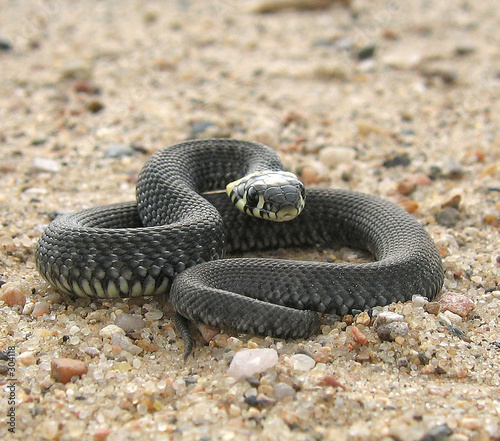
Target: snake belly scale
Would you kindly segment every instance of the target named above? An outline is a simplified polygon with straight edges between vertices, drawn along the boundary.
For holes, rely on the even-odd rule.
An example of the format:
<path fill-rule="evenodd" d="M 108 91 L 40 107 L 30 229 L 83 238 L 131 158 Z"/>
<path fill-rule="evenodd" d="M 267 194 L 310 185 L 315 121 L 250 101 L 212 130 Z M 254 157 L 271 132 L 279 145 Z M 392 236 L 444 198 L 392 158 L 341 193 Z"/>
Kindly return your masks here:
<path fill-rule="evenodd" d="M 146 296 L 170 293 L 170 299 L 178 313 L 177 323 L 184 338 L 191 340 L 185 325 L 187 319 L 246 333 L 262 334 L 283 338 L 305 338 L 319 330 L 319 313 L 343 314 L 397 301 L 405 301 L 417 294 L 433 299 L 443 285 L 443 269 L 437 248 L 422 226 L 403 209 L 378 197 L 346 190 L 308 188 L 303 212 L 288 222 L 274 222 L 250 216 L 237 210 L 225 194 L 200 194 L 225 187 L 228 183 L 258 172 L 278 172 L 283 169 L 279 158 L 269 147 L 256 143 L 226 139 L 183 141 L 160 150 L 149 159 L 140 173 L 137 185 L 137 201 L 103 206 L 63 215 L 51 222 L 40 239 L 36 251 L 37 267 L 44 278 L 61 291 L 86 297 L 109 298 Z M 232 252 L 294 246 L 318 246 L 339 244 L 370 251 L 376 257 L 374 262 L 355 264 L 292 261 L 277 259 L 222 259 L 226 251 Z"/>

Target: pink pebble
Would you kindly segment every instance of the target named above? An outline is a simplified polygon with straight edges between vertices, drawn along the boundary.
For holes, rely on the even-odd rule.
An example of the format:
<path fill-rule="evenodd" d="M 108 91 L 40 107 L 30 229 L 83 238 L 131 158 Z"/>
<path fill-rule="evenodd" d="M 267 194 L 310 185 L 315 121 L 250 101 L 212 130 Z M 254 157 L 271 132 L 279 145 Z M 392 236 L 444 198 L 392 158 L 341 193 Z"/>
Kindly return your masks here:
<path fill-rule="evenodd" d="M 468 297 L 464 295 L 456 293 L 450 292 L 446 292 L 440 297 L 439 302 L 441 306 L 441 311 L 445 311 L 447 310 L 462 317 L 466 317 L 475 307 L 474 302 Z"/>

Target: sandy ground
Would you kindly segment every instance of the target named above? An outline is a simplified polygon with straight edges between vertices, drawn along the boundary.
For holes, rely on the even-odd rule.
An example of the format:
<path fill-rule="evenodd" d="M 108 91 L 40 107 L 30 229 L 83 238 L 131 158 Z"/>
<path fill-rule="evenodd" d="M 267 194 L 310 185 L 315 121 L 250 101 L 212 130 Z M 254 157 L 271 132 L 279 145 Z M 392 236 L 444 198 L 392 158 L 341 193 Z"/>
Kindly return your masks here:
<path fill-rule="evenodd" d="M 500 154 L 499 122 L 500 58 L 500 13 L 496 2 L 362 1 L 315 11 L 283 10 L 270 15 L 249 11 L 252 2 L 222 1 L 3 1 L 0 5 L 0 214 L 0 295 L 0 349 L 6 351 L 1 366 L 0 438 L 43 440 L 279 440 L 500 440 L 500 240 L 499 236 Z M 321 335 L 306 341 L 285 342 L 269 338 L 219 335 L 184 364 L 182 357 L 183 344 L 174 331 L 168 302 L 162 299 L 116 303 L 76 300 L 58 294 L 41 279 L 34 265 L 34 244 L 54 214 L 134 198 L 134 179 L 148 155 L 160 147 L 191 137 L 229 136 L 267 143 L 279 152 L 288 168 L 298 173 L 308 185 L 336 186 L 376 194 L 405 206 L 425 227 L 439 247 L 447 274 L 443 291 L 466 296 L 475 306 L 467 315 L 440 311 L 423 300 L 382 308 L 402 315 L 410 333 L 394 342 L 383 342 L 365 315 L 323 327 Z M 237 382 L 226 374 L 231 358 L 244 347 L 276 349 L 279 362 L 265 373 Z M 129 351 L 102 330 L 124 312 L 142 318 L 145 327 L 128 335 Z M 66 384 L 56 381 L 50 367 L 60 357 L 83 361 L 87 373 Z M 354 261 L 365 257 L 346 249 L 327 252 L 331 259 Z M 10 305 L 5 296 L 14 291 L 19 299 Z"/>

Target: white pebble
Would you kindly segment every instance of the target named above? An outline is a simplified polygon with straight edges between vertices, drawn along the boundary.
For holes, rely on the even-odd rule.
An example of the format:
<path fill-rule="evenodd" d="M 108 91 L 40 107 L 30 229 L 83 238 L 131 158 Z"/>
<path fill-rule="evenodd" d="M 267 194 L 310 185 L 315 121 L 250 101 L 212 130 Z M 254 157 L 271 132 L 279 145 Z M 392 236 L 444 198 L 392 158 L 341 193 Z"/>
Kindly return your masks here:
<path fill-rule="evenodd" d="M 301 371 L 309 371 L 314 368 L 314 367 L 316 363 L 312 358 L 304 354 L 296 354 L 290 357 L 290 361 L 292 365 L 294 370 Z"/>
<path fill-rule="evenodd" d="M 276 365 L 278 361 L 278 354 L 276 350 L 272 349 L 249 349 L 247 350 L 243 350 L 235 354 L 232 360 L 229 368 L 227 372 L 228 375 L 237 379 L 245 378 L 264 371 Z"/>
<path fill-rule="evenodd" d="M 111 337 L 111 342 L 112 344 L 120 347 L 124 350 L 134 355 L 137 355 L 142 352 L 142 349 L 132 343 L 132 341 L 127 337 L 121 334 L 117 333 Z"/>
<path fill-rule="evenodd" d="M 33 159 L 32 167 L 37 171 L 46 172 L 50 172 L 54 173 L 59 171 L 61 167 L 59 163 L 57 161 L 47 158 L 37 157 Z"/>
<path fill-rule="evenodd" d="M 163 312 L 157 309 L 154 309 L 150 311 L 146 313 L 145 312 L 145 317 L 147 320 L 154 321 L 160 320 L 163 316 Z"/>
<path fill-rule="evenodd" d="M 125 331 L 120 327 L 116 325 L 112 324 L 106 326 L 99 331 L 99 335 L 102 337 L 111 339 L 114 335 L 125 335 Z"/>
<path fill-rule="evenodd" d="M 374 322 L 374 326 L 377 327 L 383 324 L 386 324 L 396 322 L 400 322 L 404 321 L 404 316 L 400 314 L 394 312 L 386 311 L 385 311 L 378 314 Z"/>
<path fill-rule="evenodd" d="M 334 167 L 339 164 L 344 163 L 348 163 L 354 160 L 357 153 L 355 149 L 349 147 L 337 146 L 329 146 L 331 147 L 326 147 L 320 150 L 319 155 L 319 160 L 324 164 L 329 167 Z"/>
<path fill-rule="evenodd" d="M 126 313 L 122 313 L 117 316 L 114 322 L 114 324 L 118 326 L 127 332 L 132 331 L 137 331 L 142 329 L 145 327 L 145 323 L 143 319 L 139 316 Z"/>
<path fill-rule="evenodd" d="M 419 295 L 413 295 L 412 298 L 413 306 L 416 307 L 421 307 L 425 306 L 429 302 L 427 298 Z"/>

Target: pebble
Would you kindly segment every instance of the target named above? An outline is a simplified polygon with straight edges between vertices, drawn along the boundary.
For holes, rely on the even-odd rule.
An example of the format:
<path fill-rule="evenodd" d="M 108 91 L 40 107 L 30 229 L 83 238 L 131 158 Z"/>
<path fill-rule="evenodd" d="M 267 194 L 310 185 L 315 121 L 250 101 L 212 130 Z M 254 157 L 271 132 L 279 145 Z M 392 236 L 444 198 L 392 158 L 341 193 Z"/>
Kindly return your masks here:
<path fill-rule="evenodd" d="M 365 311 L 363 311 L 357 316 L 355 321 L 357 325 L 358 324 L 362 325 L 367 326 L 370 324 L 371 320 L 370 315 Z"/>
<path fill-rule="evenodd" d="M 318 156 L 320 162 L 329 167 L 334 167 L 339 164 L 344 163 L 350 163 L 356 158 L 357 152 L 354 148 L 339 146 L 328 146 L 330 147 L 325 147 L 320 150 Z"/>
<path fill-rule="evenodd" d="M 94 432 L 93 436 L 93 440 L 96 441 L 105 441 L 112 432 L 110 429 L 106 428 L 97 428 Z"/>
<path fill-rule="evenodd" d="M 440 307 L 442 311 L 449 311 L 453 313 L 458 315 L 463 318 L 467 316 L 475 307 L 475 303 L 468 297 L 462 294 L 455 293 L 451 292 L 445 292 L 439 299 Z"/>
<path fill-rule="evenodd" d="M 12 49 L 12 44 L 7 40 L 3 38 L 0 38 L 0 50 L 4 51 L 8 51 Z"/>
<path fill-rule="evenodd" d="M 132 343 L 131 339 L 126 336 L 119 333 L 115 333 L 111 338 L 111 342 L 113 345 L 121 347 L 124 350 L 134 355 L 137 355 L 139 354 L 144 350 Z"/>
<path fill-rule="evenodd" d="M 237 352 L 233 358 L 227 371 L 227 375 L 239 379 L 254 375 L 254 374 L 264 372 L 264 371 L 273 367 L 278 363 L 278 352 L 274 349 L 261 348 L 263 349 L 250 349 Z"/>
<path fill-rule="evenodd" d="M 409 327 L 408 323 L 404 322 L 393 322 L 378 326 L 377 330 L 377 334 L 382 341 L 394 341 L 398 337 L 405 337 L 409 331 Z"/>
<path fill-rule="evenodd" d="M 136 331 L 143 329 L 146 325 L 145 321 L 139 316 L 126 313 L 122 313 L 117 316 L 114 322 L 114 324 L 122 328 L 125 332 Z"/>
<path fill-rule="evenodd" d="M 404 320 L 404 316 L 400 314 L 394 312 L 388 311 L 383 311 L 377 315 L 375 320 L 374 323 L 374 327 L 376 328 L 382 325 L 397 322 L 403 322 Z"/>
<path fill-rule="evenodd" d="M 18 355 L 17 360 L 20 363 L 25 366 L 29 366 L 34 365 L 36 364 L 37 360 L 33 352 L 31 351 L 27 351 Z"/>
<path fill-rule="evenodd" d="M 103 156 L 103 157 L 108 158 L 121 158 L 125 156 L 132 156 L 134 152 L 133 150 L 130 146 L 119 144 L 113 144 L 105 149 Z"/>
<path fill-rule="evenodd" d="M 40 317 L 50 312 L 50 306 L 48 302 L 44 301 L 38 301 L 40 302 L 36 302 L 31 313 L 32 317 Z"/>
<path fill-rule="evenodd" d="M 419 295 L 415 295 L 413 296 L 412 297 L 412 302 L 414 307 L 424 307 L 429 304 L 429 302 L 427 298 Z"/>
<path fill-rule="evenodd" d="M 112 339 L 113 335 L 118 334 L 123 335 L 125 334 L 125 330 L 119 326 L 115 324 L 111 324 L 106 326 L 99 331 L 99 335 L 102 337 Z"/>
<path fill-rule="evenodd" d="M 451 429 L 449 428 L 447 424 L 443 424 L 432 427 L 420 440 L 421 441 L 439 441 L 443 440 L 449 436 L 453 433 Z"/>
<path fill-rule="evenodd" d="M 315 360 L 307 355 L 303 354 L 296 354 L 290 357 L 290 362 L 294 370 L 299 371 L 309 371 L 314 368 L 316 364 Z"/>
<path fill-rule="evenodd" d="M 440 313 L 441 306 L 439 302 L 429 302 L 426 306 L 425 308 L 426 310 L 429 314 L 438 315 L 439 311 Z"/>
<path fill-rule="evenodd" d="M 97 113 L 104 109 L 105 106 L 104 105 L 101 101 L 97 100 L 91 100 L 87 105 L 87 109 L 92 113 Z"/>
<path fill-rule="evenodd" d="M 462 317 L 448 310 L 447 310 L 438 314 L 438 318 L 446 321 L 451 324 L 455 325 L 459 325 L 462 321 Z"/>
<path fill-rule="evenodd" d="M 78 60 L 74 60 L 66 63 L 63 67 L 61 73 L 61 79 L 68 80 L 90 80 L 92 75 L 92 69 L 90 65 L 83 61 Z"/>
<path fill-rule="evenodd" d="M 190 127 L 190 136 L 195 137 L 204 133 L 210 128 L 214 128 L 214 130 L 217 126 L 213 122 L 205 120 L 203 120 L 192 123 Z"/>
<path fill-rule="evenodd" d="M 87 373 L 88 369 L 87 365 L 85 362 L 78 360 L 66 358 L 61 358 L 52 360 L 51 367 L 51 374 L 52 378 L 56 381 L 64 384 L 69 382 L 74 377 L 81 377 L 82 375 Z"/>
<path fill-rule="evenodd" d="M 460 218 L 460 212 L 456 208 L 449 206 L 445 207 L 436 214 L 436 221 L 441 225 L 449 227 L 456 225 Z"/>
<path fill-rule="evenodd" d="M 366 345 L 367 341 L 368 341 L 366 335 L 356 326 L 352 326 L 351 329 L 351 334 L 355 342 L 361 345 Z"/>
<path fill-rule="evenodd" d="M 146 312 L 144 316 L 147 320 L 152 321 L 156 321 L 160 320 L 163 316 L 164 314 L 161 310 L 155 309 L 152 310 L 147 312 Z"/>
<path fill-rule="evenodd" d="M 4 301 L 10 308 L 16 305 L 23 306 L 26 304 L 26 296 L 23 291 L 14 285 L 7 284 L 2 287 L 3 291 L 1 295 L 0 294 L 0 299 Z"/>
<path fill-rule="evenodd" d="M 384 161 L 383 164 L 384 167 L 389 168 L 400 166 L 405 167 L 409 166 L 411 164 L 411 160 L 408 154 L 406 153 L 402 153 L 404 154 L 399 154 L 392 156 Z"/>
<path fill-rule="evenodd" d="M 283 399 L 287 397 L 295 397 L 296 393 L 295 389 L 291 386 L 285 383 L 281 382 L 277 383 L 274 387 L 274 396 L 279 400 Z"/>
<path fill-rule="evenodd" d="M 35 171 L 44 172 L 56 173 L 57 172 L 61 169 L 60 163 L 56 161 L 49 158 L 35 157 L 32 162 L 32 166 Z"/>
<path fill-rule="evenodd" d="M 376 45 L 374 44 L 369 44 L 358 50 L 357 56 L 358 60 L 365 60 L 373 57 L 375 53 L 376 49 Z"/>

